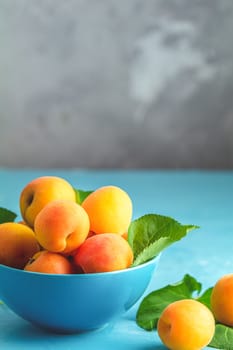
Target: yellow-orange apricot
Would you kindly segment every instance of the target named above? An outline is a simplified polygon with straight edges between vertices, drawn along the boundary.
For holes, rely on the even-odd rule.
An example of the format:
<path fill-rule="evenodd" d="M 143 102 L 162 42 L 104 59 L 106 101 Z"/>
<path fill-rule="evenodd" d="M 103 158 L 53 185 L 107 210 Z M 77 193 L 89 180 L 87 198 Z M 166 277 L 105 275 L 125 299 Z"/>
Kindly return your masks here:
<path fill-rule="evenodd" d="M 61 199 L 70 200 L 74 202 L 76 201 L 76 197 L 75 192 L 71 184 L 64 179 L 59 177 L 53 176 L 43 176 L 35 179 L 30 182 L 25 186 L 20 195 L 20 207 L 21 215 L 23 219 L 30 227 L 34 227 L 34 221 L 37 215 L 45 205 L 54 200 L 59 200 Z"/>
<path fill-rule="evenodd" d="M 27 263 L 24 268 L 24 270 L 34 272 L 46 273 L 63 274 L 69 274 L 73 273 L 73 269 L 72 265 L 67 258 L 58 253 L 54 253 L 47 251 L 41 251 L 37 253 L 27 262 Z"/>
<path fill-rule="evenodd" d="M 85 209 L 89 216 L 90 222 L 90 230 L 97 234 L 102 233 L 115 233 L 122 234 L 127 232 L 132 216 L 132 202 L 129 196 L 125 191 L 120 188 L 116 186 L 106 186 L 99 188 L 86 197 L 82 204 L 83 208 Z"/>
<path fill-rule="evenodd" d="M 49 203 L 40 211 L 35 220 L 34 228 L 36 237 L 41 246 L 46 250 L 53 252 L 64 253 L 66 254 L 71 252 L 78 248 L 84 241 L 87 237 L 90 225 L 88 216 L 84 209 L 78 204 L 72 201 L 64 200 L 57 200 Z"/>
<path fill-rule="evenodd" d="M 90 273 L 107 272 L 125 269 L 129 267 L 133 261 L 133 253 L 131 248 L 127 241 L 119 235 L 117 235 L 114 233 L 107 233 L 99 235 L 95 235 L 85 240 L 85 241 L 79 248 L 75 253 L 74 258 L 74 262 L 86 273 Z"/>
<path fill-rule="evenodd" d="M 211 295 L 211 308 L 216 320 L 219 322 L 231 327 L 233 327 L 233 274 L 231 273 L 223 276 L 217 281 L 213 288 Z"/>
<path fill-rule="evenodd" d="M 6 265 L 12 267 L 22 269 L 28 260 L 30 258 L 37 252 L 41 249 L 40 248 L 35 236 L 33 230 L 24 224 L 12 222 L 0 224 L 0 264 Z"/>
<path fill-rule="evenodd" d="M 158 333 L 163 343 L 171 350 L 198 350 L 202 349 L 209 344 L 214 334 L 215 328 L 215 321 L 212 313 L 204 304 L 192 299 L 186 299 L 174 302 L 167 306 L 162 313 L 159 319 L 157 327 Z"/>

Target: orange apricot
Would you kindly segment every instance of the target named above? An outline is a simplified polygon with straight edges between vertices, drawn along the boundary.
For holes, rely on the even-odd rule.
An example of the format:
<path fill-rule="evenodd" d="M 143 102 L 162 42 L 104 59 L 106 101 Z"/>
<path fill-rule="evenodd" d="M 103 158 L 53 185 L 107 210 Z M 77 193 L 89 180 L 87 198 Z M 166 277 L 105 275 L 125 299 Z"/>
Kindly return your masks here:
<path fill-rule="evenodd" d="M 69 253 L 78 248 L 84 241 L 87 237 L 89 232 L 89 227 L 90 225 L 88 216 L 84 209 L 78 204 L 72 201 L 64 200 L 57 200 L 49 203 L 40 211 L 35 220 L 34 228 L 36 237 L 38 241 L 43 248 L 52 252 Z"/>
<path fill-rule="evenodd" d="M 79 248 L 75 253 L 74 258 L 74 262 L 86 273 L 108 272 L 113 271 L 129 268 L 133 261 L 133 253 L 131 248 L 127 241 L 119 235 L 108 233 L 99 235 L 95 235 L 85 240 L 85 241 Z"/>
<path fill-rule="evenodd" d="M 69 274 L 73 273 L 73 269 L 72 265 L 67 258 L 58 253 L 54 253 L 47 251 L 41 251 L 37 253 L 27 262 L 27 263 L 24 268 L 24 270 L 34 272 L 46 273 L 63 274 Z"/>
<path fill-rule="evenodd" d="M 184 299 L 172 303 L 165 308 L 159 319 L 157 327 L 158 333 L 163 343 L 171 350 L 198 350 L 202 349 L 210 343 L 215 331 L 215 321 L 212 312 L 203 304 L 198 301 L 191 299 Z"/>
<path fill-rule="evenodd" d="M 233 273 L 231 273 L 223 276 L 217 281 L 213 288 L 211 295 L 211 308 L 216 320 L 219 322 L 231 327 L 233 327 Z"/>
<path fill-rule="evenodd" d="M 0 224 L 0 263 L 12 267 L 22 269 L 28 260 L 30 258 L 37 252 L 41 249 L 40 248 L 35 236 L 33 230 L 24 224 L 12 222 Z"/>
<path fill-rule="evenodd" d="M 132 202 L 129 196 L 125 191 L 120 188 L 116 186 L 106 186 L 99 188 L 86 197 L 82 204 L 83 208 L 85 209 L 89 216 L 90 222 L 90 230 L 97 234 L 102 233 L 115 233 L 122 234 L 127 232 L 132 216 Z"/>
<path fill-rule="evenodd" d="M 59 177 L 53 176 L 43 176 L 33 180 L 26 185 L 22 191 L 20 195 L 20 207 L 21 215 L 23 219 L 30 227 L 34 227 L 34 222 L 37 215 L 45 205 L 54 200 L 59 200 L 61 199 L 70 200 L 74 202 L 76 201 L 76 197 L 75 192 L 71 184 L 64 179 Z"/>

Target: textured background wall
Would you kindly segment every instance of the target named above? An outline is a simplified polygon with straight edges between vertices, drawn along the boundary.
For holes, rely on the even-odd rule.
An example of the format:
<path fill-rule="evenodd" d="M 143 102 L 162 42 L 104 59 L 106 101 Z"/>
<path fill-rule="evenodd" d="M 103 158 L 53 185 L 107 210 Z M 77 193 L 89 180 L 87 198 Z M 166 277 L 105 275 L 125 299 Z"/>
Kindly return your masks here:
<path fill-rule="evenodd" d="M 43 167 L 99 167 L 210 168 L 233 168 L 233 47 L 232 43 L 233 23 L 233 2 L 229 0 L 172 0 L 39 0 L 0 0 L 0 166 Z"/>

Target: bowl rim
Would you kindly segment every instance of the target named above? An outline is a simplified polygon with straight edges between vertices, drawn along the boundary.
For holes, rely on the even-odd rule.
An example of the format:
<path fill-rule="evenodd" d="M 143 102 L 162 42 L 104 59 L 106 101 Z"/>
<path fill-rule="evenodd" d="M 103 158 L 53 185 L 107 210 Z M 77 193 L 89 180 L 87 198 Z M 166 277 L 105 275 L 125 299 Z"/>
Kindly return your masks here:
<path fill-rule="evenodd" d="M 106 272 L 90 273 L 82 273 L 64 274 L 46 273 L 30 271 L 25 270 L 12 267 L 2 264 L 0 264 L 0 269 L 3 269 L 13 271 L 24 274 L 28 275 L 39 276 L 42 278 L 44 277 L 57 278 L 83 278 L 81 279 L 90 278 L 108 276 L 114 275 L 118 275 L 132 272 L 136 270 L 139 270 L 149 265 L 152 265 L 158 262 L 160 259 L 162 252 L 160 252 L 160 253 L 151 259 L 139 265 L 131 267 L 124 269 Z"/>

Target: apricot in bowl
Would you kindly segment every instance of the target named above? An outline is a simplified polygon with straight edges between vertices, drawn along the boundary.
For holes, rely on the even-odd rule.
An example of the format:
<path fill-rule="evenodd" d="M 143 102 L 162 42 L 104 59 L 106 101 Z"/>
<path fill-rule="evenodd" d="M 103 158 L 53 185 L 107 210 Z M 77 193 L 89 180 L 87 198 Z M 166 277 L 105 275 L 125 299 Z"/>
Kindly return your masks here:
<path fill-rule="evenodd" d="M 100 328 L 118 319 L 138 301 L 143 295 L 151 280 L 158 265 L 160 254 L 158 256 L 147 262 L 138 266 L 116 271 L 110 272 L 75 274 L 50 274 L 27 271 L 10 267 L 4 265 L 0 265 L 0 298 L 11 310 L 24 319 L 35 325 L 57 333 L 68 333 L 88 331 Z"/>

